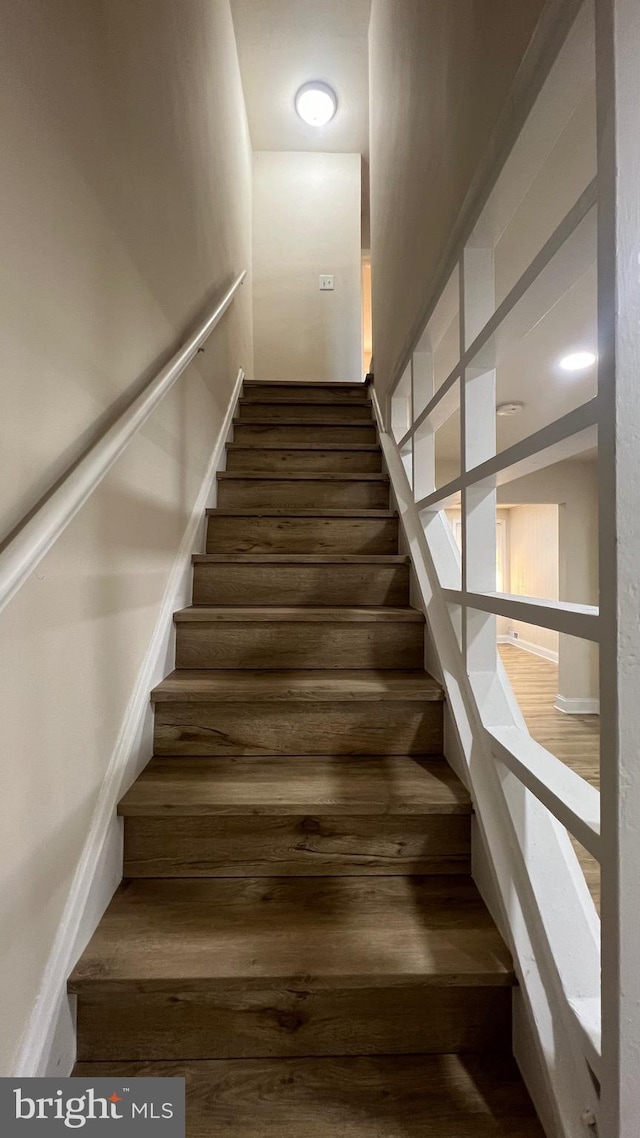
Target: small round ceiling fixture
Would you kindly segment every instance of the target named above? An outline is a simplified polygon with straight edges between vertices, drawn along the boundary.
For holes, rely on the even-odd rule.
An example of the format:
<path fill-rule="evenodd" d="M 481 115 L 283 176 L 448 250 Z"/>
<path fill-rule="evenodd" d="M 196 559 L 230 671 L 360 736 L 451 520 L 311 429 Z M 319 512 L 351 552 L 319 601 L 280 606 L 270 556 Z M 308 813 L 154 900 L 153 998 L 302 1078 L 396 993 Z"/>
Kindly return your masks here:
<path fill-rule="evenodd" d="M 304 122 L 313 126 L 322 126 L 327 124 L 335 115 L 337 108 L 337 97 L 331 87 L 321 81 L 312 81 L 302 86 L 298 91 L 295 98 L 295 105 L 297 113 Z"/>
<path fill-rule="evenodd" d="M 596 356 L 592 351 L 584 350 L 568 354 L 560 360 L 560 367 L 566 371 L 575 371 L 584 370 L 593 365 L 596 361 Z"/>
<path fill-rule="evenodd" d="M 497 406 L 496 413 L 498 416 L 507 417 L 513 416 L 518 414 L 522 411 L 524 404 L 521 402 L 506 402 Z"/>

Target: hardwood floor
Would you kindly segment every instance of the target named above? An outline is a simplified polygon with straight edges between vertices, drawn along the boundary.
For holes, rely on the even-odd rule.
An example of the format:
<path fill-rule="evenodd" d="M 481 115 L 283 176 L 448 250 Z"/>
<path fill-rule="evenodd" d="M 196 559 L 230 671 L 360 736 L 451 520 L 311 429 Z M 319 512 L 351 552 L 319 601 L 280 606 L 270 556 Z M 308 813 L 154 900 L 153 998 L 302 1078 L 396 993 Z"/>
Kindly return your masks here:
<path fill-rule="evenodd" d="M 514 646 L 502 644 L 498 649 L 531 735 L 539 743 L 598 789 L 600 785 L 600 721 L 597 715 L 568 715 L 555 709 L 554 703 L 558 689 L 558 668 L 556 664 Z M 572 839 L 596 907 L 600 906 L 600 865 L 579 843 Z"/>

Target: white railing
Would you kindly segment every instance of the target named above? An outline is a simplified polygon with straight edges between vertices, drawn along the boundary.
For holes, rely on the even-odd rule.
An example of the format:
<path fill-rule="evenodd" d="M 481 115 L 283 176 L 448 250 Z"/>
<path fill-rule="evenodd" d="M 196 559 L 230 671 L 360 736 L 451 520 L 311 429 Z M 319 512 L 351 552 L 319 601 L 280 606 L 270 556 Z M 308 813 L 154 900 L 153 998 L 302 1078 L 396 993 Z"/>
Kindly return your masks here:
<path fill-rule="evenodd" d="M 0 551 L 0 611 L 5 607 L 57 540 L 159 404 L 176 382 L 213 331 L 232 302 L 246 275 L 246 269 L 234 281 L 222 299 L 177 350 L 169 361 L 110 427 L 99 437 L 37 510 Z"/>
<path fill-rule="evenodd" d="M 429 663 L 445 686 L 450 724 L 448 757 L 470 789 L 476 807 L 478 854 L 473 868 L 513 951 L 528 1024 L 554 1104 L 555 1117 L 548 1127 L 566 1138 L 593 1134 L 604 1121 L 598 1087 L 613 1101 L 617 1076 L 609 1059 L 602 1061 L 600 1019 L 601 985 L 600 922 L 569 834 L 604 865 L 599 791 L 530 736 L 498 653 L 497 619 L 520 621 L 599 645 L 612 643 L 613 631 L 595 606 L 512 594 L 496 590 L 497 488 L 593 449 L 616 397 L 609 369 L 597 395 L 500 451 L 496 439 L 496 336 L 518 337 L 534 325 L 527 304 L 545 314 L 585 270 L 585 247 L 594 250 L 598 179 L 592 177 L 498 305 L 494 301 L 495 275 L 494 250 L 487 238 L 481 208 L 467 220 L 466 238 L 450 266 L 449 281 L 405 356 L 384 408 L 373 394 L 381 441 L 431 638 L 433 655 Z M 459 469 L 436 477 L 436 435 L 452 416 L 459 416 Z M 584 41 L 594 35 L 588 3 L 574 26 L 567 60 L 579 75 Z M 437 364 L 432 328 L 456 330 L 455 357 L 449 359 L 450 343 Z M 611 977 L 608 994 L 612 1025 L 619 1014 L 622 995 Z M 461 510 L 461 552 L 445 511 L 454 505 Z M 549 105 L 563 81 L 558 68 L 545 97 Z M 610 711 L 602 726 L 613 743 L 617 728 Z M 612 487 L 613 446 L 602 466 Z M 447 323 L 442 314 L 453 298 L 455 316 Z M 614 502 L 601 492 L 601 502 L 611 514 Z M 513 166 L 521 177 L 523 148 Z M 535 1080 L 528 1057 L 524 1058 L 525 1073 Z M 496 170 L 485 203 L 502 172 Z M 612 255 L 600 241 L 599 257 Z M 614 681 L 603 675 L 602 687 Z"/>
<path fill-rule="evenodd" d="M 583 1117 L 597 1116 L 597 1097 L 587 1064 L 600 1077 L 599 1028 L 600 959 L 598 918 L 566 829 L 597 857 L 599 852 L 599 792 L 530 737 L 497 654 L 482 670 L 471 670 L 460 637 L 467 605 L 477 611 L 478 597 L 463 590 L 449 591 L 441 583 L 461 571 L 460 557 L 444 513 L 435 507 L 426 515 L 418 511 L 397 443 L 388 430 L 374 393 L 381 442 L 435 653 L 429 664 L 444 684 L 452 727 L 447 756 L 469 788 L 475 805 L 480 842 L 491 866 L 490 894 L 494 914 L 513 952 L 520 988 L 530 1020 L 537 1027 L 539 1047 L 547 1065 L 546 1074 L 562 1119 L 560 1133 L 574 1138 L 585 1133 Z M 483 596 L 490 611 L 494 606 L 490 593 Z"/>

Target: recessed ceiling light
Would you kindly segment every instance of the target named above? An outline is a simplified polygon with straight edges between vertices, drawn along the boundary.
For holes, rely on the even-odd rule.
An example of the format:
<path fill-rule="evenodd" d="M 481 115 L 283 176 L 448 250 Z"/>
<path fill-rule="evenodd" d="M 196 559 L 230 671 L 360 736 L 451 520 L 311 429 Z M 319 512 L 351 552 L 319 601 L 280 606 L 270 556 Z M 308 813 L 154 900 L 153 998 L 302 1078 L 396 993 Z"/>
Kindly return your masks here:
<path fill-rule="evenodd" d="M 337 107 L 337 99 L 333 89 L 323 82 L 314 81 L 303 85 L 296 94 L 295 101 L 296 111 L 303 121 L 312 126 L 324 126 L 334 117 Z"/>
<path fill-rule="evenodd" d="M 586 369 L 593 365 L 596 361 L 596 355 L 590 351 L 579 351 L 567 355 L 560 360 L 560 366 L 563 370 L 570 371 L 577 371 Z"/>
<path fill-rule="evenodd" d="M 522 411 L 524 404 L 520 402 L 506 402 L 497 406 L 496 411 L 496 415 L 505 417 L 516 415 Z"/>

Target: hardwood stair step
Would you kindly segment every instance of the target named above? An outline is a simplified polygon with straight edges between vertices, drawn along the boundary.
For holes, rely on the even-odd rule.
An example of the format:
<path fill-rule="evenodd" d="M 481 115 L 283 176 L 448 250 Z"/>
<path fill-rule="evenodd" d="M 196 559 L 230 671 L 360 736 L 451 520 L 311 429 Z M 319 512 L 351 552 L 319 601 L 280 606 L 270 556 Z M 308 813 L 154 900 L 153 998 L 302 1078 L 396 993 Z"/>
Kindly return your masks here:
<path fill-rule="evenodd" d="M 410 587 L 410 559 L 401 555 L 288 554 L 226 554 L 193 555 L 193 600 L 196 605 L 219 604 L 242 604 L 359 605 L 365 603 L 376 605 L 405 605 L 409 603 Z"/>
<path fill-rule="evenodd" d="M 509 954 L 469 877 L 357 877 L 131 880 L 119 889 L 70 978 L 69 991 L 78 996 L 78 1059 L 198 1058 L 483 1050 L 507 1045 L 513 970 Z"/>
<path fill-rule="evenodd" d="M 280 472 L 284 474 L 294 472 L 355 473 L 382 473 L 382 453 L 378 444 L 329 444 L 323 445 L 293 444 L 288 448 L 271 444 L 261 446 L 232 443 L 227 445 L 227 459 L 226 468 L 228 472 L 244 471 L 248 473 L 269 472 Z"/>
<path fill-rule="evenodd" d="M 207 554 L 229 552 L 316 554 L 396 554 L 398 550 L 398 516 L 394 510 L 357 510 L 237 508 L 228 510 L 218 509 L 207 511 Z"/>
<path fill-rule="evenodd" d="M 361 607 L 257 606 L 193 606 L 175 613 L 176 633 L 176 667 L 189 669 L 244 668 L 260 669 L 289 668 L 370 668 L 399 669 L 418 668 L 424 664 L 424 615 L 411 607 Z"/>
<path fill-rule="evenodd" d="M 124 818 L 124 877 L 234 876 L 464 873 L 470 870 L 470 799 L 444 759 L 422 760 L 403 757 L 352 759 L 334 756 L 283 758 L 272 756 L 258 759 L 154 759 L 123 798 L 118 811 Z"/>
<path fill-rule="evenodd" d="M 124 817 L 218 816 L 248 814 L 252 816 L 313 814 L 322 815 L 468 815 L 472 809 L 468 792 L 445 759 L 438 755 L 426 758 L 406 756 L 306 756 L 284 757 L 273 755 L 254 758 L 206 758 L 154 757 L 119 803 L 118 813 Z"/>
<path fill-rule="evenodd" d="M 336 390 L 330 391 L 326 389 L 316 391 L 298 388 L 297 391 L 287 392 L 270 390 L 263 386 L 260 392 L 253 389 L 245 389 L 239 402 L 243 404 L 256 403 L 263 405 L 288 405 L 297 406 L 301 404 L 320 407 L 329 406 L 341 406 L 366 405 L 370 402 L 365 392 L 342 393 Z"/>
<path fill-rule="evenodd" d="M 379 624 L 406 623 L 424 625 L 424 616 L 421 611 L 410 606 L 393 607 L 389 606 L 316 607 L 308 606 L 193 606 L 174 612 L 174 620 L 178 623 L 275 623 L 328 623 Z"/>
<path fill-rule="evenodd" d="M 343 443 L 375 444 L 378 440 L 375 421 L 359 421 L 346 423 L 302 422 L 298 419 L 274 422 L 240 420 L 236 418 L 233 423 L 233 442 L 239 444 L 257 444 L 272 443 L 287 447 L 294 443 Z"/>
<path fill-rule="evenodd" d="M 77 1064 L 72 1075 L 87 1079 L 106 1077 L 127 1081 L 136 1077 L 184 1077 L 186 1082 L 188 1138 L 301 1138 L 428 1138 L 545 1138 L 514 1060 L 496 1053 L 486 1056 L 467 1054 L 295 1058 L 169 1062 L 110 1062 Z"/>
<path fill-rule="evenodd" d="M 297 385 L 305 389 L 351 389 L 368 390 L 367 381 L 358 379 L 353 381 L 337 380 L 321 380 L 301 379 L 295 380 L 273 379 L 255 379 L 245 379 L 244 387 L 255 387 L 262 386 L 285 390 Z"/>
<path fill-rule="evenodd" d="M 148 816 L 126 817 L 124 823 L 124 877 L 129 878 L 208 878 L 289 876 L 312 877 L 382 875 L 468 874 L 470 870 L 470 824 L 467 816 L 413 815 L 264 815 L 254 818 L 244 815 L 228 815 L 217 818 L 214 826 L 209 816 L 184 816 L 175 811 L 172 817 Z"/>
<path fill-rule="evenodd" d="M 329 399 L 336 402 L 340 401 L 369 400 L 370 396 L 369 389 L 364 383 L 350 383 L 332 382 L 320 383 L 270 382 L 252 381 L 244 381 L 242 394 L 243 398 L 259 401 L 269 401 L 273 398 L 278 399 L 291 399 L 302 401 L 319 399 L 323 401 Z"/>
<path fill-rule="evenodd" d="M 151 697 L 155 704 L 182 702 L 245 702 L 250 695 L 257 703 L 304 701 L 312 703 L 341 702 L 388 702 L 441 703 L 444 698 L 442 686 L 427 673 L 421 670 L 397 671 L 363 670 L 350 670 L 250 671 L 199 671 L 175 670 L 153 689 Z"/>
<path fill-rule="evenodd" d="M 258 565 L 262 566 L 273 564 L 282 567 L 289 565 L 319 565 L 336 567 L 341 565 L 354 566 L 388 565 L 394 567 L 410 565 L 411 561 L 409 555 L 399 554 L 287 554 L 220 553 L 222 554 L 192 554 L 192 563 L 240 565 Z"/>
<path fill-rule="evenodd" d="M 425 672 L 330 670 L 244 671 L 177 670 L 153 690 L 152 699 L 155 704 L 155 752 L 159 755 L 207 755 L 211 756 L 329 754 L 363 755 L 382 754 L 442 754 L 442 688 Z"/>
<path fill-rule="evenodd" d="M 398 515 L 396 510 L 389 508 L 375 508 L 368 509 L 340 507 L 328 507 L 324 508 L 308 507 L 292 509 L 287 507 L 239 507 L 233 508 L 214 507 L 206 509 L 205 514 L 210 517 L 226 516 L 248 518 L 256 516 L 261 517 L 282 519 L 294 518 L 331 519 L 369 519 L 392 518 L 397 520 Z"/>
<path fill-rule="evenodd" d="M 357 508 L 383 509 L 389 506 L 389 481 L 387 475 L 380 473 L 350 473 L 289 472 L 285 475 L 278 472 L 265 472 L 253 473 L 224 471 L 218 473 L 218 502 L 221 507 L 252 506 L 296 507 Z"/>
<path fill-rule="evenodd" d="M 71 977 L 71 992 L 134 982 L 141 989 L 160 991 L 180 981 L 195 991 L 207 990 L 213 983 L 228 989 L 260 988 L 267 984 L 303 982 L 309 989 L 378 987 L 513 986 L 514 975 L 510 956 L 473 882 L 466 876 L 453 879 L 426 876 L 417 880 L 353 878 L 294 882 L 284 878 L 172 882 L 168 881 L 126 882 L 119 888 Z"/>
<path fill-rule="evenodd" d="M 350 424 L 363 422 L 373 423 L 373 409 L 369 400 L 357 401 L 353 400 L 349 403 L 326 401 L 319 403 L 312 403 L 305 400 L 297 402 L 291 399 L 281 402 L 272 401 L 260 402 L 242 397 L 238 400 L 237 417 L 241 422 L 259 422 L 336 423 Z"/>

